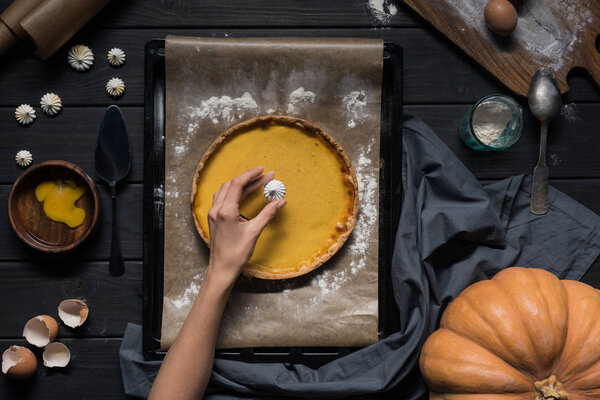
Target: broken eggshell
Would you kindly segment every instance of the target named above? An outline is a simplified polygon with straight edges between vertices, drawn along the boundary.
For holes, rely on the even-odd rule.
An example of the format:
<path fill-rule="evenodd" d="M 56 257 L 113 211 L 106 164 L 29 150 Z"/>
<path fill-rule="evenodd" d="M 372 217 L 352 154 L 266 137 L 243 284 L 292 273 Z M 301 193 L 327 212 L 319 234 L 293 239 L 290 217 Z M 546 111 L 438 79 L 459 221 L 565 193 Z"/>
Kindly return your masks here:
<path fill-rule="evenodd" d="M 69 299 L 61 302 L 58 307 L 58 313 L 60 318 L 64 324 L 72 328 L 76 328 L 82 325 L 86 320 L 88 316 L 89 310 L 85 302 L 77 299 Z"/>
<path fill-rule="evenodd" d="M 23 334 L 28 343 L 41 348 L 46 346 L 56 338 L 58 331 L 58 325 L 56 321 L 53 317 L 46 315 L 39 315 L 29 320 L 24 327 Z"/>
<path fill-rule="evenodd" d="M 53 342 L 46 346 L 42 356 L 44 366 L 52 368 L 53 367 L 64 367 L 68 365 L 70 361 L 71 357 L 70 352 L 66 345 L 62 343 L 58 342 Z"/>
<path fill-rule="evenodd" d="M 37 360 L 34 354 L 28 349 L 24 347 L 13 345 L 2 354 L 2 372 L 11 378 L 20 380 L 29 378 L 35 373 L 37 366 Z"/>

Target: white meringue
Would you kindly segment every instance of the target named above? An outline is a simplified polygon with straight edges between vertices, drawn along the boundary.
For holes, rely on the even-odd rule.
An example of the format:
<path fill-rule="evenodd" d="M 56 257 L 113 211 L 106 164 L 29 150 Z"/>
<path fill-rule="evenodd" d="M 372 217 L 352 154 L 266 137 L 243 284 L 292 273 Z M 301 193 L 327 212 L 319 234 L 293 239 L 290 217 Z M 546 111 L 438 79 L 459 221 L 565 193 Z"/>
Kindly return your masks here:
<path fill-rule="evenodd" d="M 84 71 L 88 70 L 92 67 L 94 59 L 94 55 L 90 48 L 84 45 L 76 45 L 69 50 L 68 55 L 68 61 L 71 67 L 78 71 Z"/>
<path fill-rule="evenodd" d="M 32 164 L 33 158 L 33 157 L 31 153 L 27 150 L 21 150 L 15 155 L 15 160 L 18 166 L 23 167 L 27 167 Z"/>
<path fill-rule="evenodd" d="M 272 180 L 266 184 L 263 191 L 265 197 L 270 201 L 283 199 L 286 193 L 286 187 L 281 181 L 277 180 Z"/>
<path fill-rule="evenodd" d="M 114 48 L 110 49 L 107 55 L 107 59 L 109 63 L 113 66 L 118 67 L 124 64 L 126 57 L 125 53 L 122 49 L 118 48 Z"/>
<path fill-rule="evenodd" d="M 56 115 L 62 108 L 62 102 L 60 97 L 54 93 L 47 93 L 40 99 L 40 105 L 43 112 L 50 116 Z"/>
<path fill-rule="evenodd" d="M 125 85 L 123 81 L 119 78 L 112 78 L 107 82 L 106 86 L 106 90 L 109 95 L 113 97 L 119 97 L 124 93 L 125 89 Z"/>
<path fill-rule="evenodd" d="M 21 125 L 28 125 L 32 123 L 36 117 L 35 111 L 29 104 L 23 104 L 16 108 L 15 113 L 15 117 Z"/>

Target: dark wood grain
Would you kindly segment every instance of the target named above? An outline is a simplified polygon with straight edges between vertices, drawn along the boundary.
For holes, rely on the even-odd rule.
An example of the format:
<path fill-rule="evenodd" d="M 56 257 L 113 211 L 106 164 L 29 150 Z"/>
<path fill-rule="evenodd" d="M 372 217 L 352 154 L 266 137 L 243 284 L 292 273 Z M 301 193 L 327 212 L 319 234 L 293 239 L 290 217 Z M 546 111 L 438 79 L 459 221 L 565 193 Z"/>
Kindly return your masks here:
<path fill-rule="evenodd" d="M 505 153 L 476 153 L 462 144 L 457 132 L 458 119 L 477 99 L 494 92 L 509 92 L 493 76 L 398 0 L 393 0 L 399 13 L 385 21 L 375 18 L 369 10 L 368 0 L 260 0 L 199 1 L 130 0 L 114 1 L 52 58 L 44 62 L 33 56 L 33 46 L 25 45 L 10 52 L 0 62 L 0 241 L 0 290 L 3 300 L 0 306 L 0 347 L 23 343 L 20 337 L 24 322 L 33 315 L 44 313 L 56 316 L 58 302 L 68 297 L 85 298 L 90 306 L 90 317 L 80 331 L 74 331 L 61 326 L 58 338 L 69 346 L 73 355 L 72 365 L 66 370 L 55 371 L 40 367 L 32 381 L 18 384 L 0 374 L 0 399 L 124 399 L 118 359 L 119 339 L 128 321 L 141 322 L 142 290 L 142 221 L 143 135 L 144 46 L 147 39 L 172 33 L 197 36 L 302 36 L 375 37 L 398 42 L 404 50 L 403 97 L 409 111 L 424 119 L 479 179 L 494 179 L 532 171 L 537 156 L 538 126 L 528 115 L 526 135 L 517 146 Z M 125 275 L 117 279 L 109 277 L 107 260 L 110 252 L 110 209 L 106 206 L 98 230 L 78 251 L 64 256 L 49 258 L 30 249 L 17 238 L 9 224 L 6 205 L 10 185 L 22 171 L 14 163 L 14 154 L 23 148 L 32 151 L 36 162 L 49 159 L 63 159 L 81 166 L 96 180 L 93 157 L 97 130 L 106 106 L 113 103 L 121 106 L 128 126 L 133 155 L 132 171 L 119 192 L 119 218 L 123 251 L 127 262 Z M 551 184 L 600 214 L 600 149 L 595 137 L 600 106 L 600 92 L 584 71 L 576 70 L 571 72 L 565 103 L 580 102 L 551 126 L 548 146 Z M 28 128 L 21 128 L 14 120 L 14 107 L 25 102 L 38 108 L 40 97 L 49 90 L 62 96 L 65 108 L 56 118 L 50 118 L 39 112 L 36 122 Z M 76 73 L 66 64 L 66 51 L 72 44 L 88 44 L 96 54 L 95 66 L 88 73 Z M 126 95 L 118 100 L 109 99 L 104 90 L 105 81 L 114 76 L 125 79 Z M 127 54 L 127 63 L 121 68 L 109 67 L 104 55 L 112 47 L 122 47 Z M 584 277 L 585 282 L 600 288 L 600 261 Z M 109 198 L 105 186 L 99 186 L 103 201 L 107 205 Z M 13 0 L 0 0 L 1 10 Z"/>
<path fill-rule="evenodd" d="M 79 167 L 71 163 L 60 160 L 49 160 L 32 166 L 27 169 L 17 178 L 10 191 L 8 201 L 8 216 L 14 231 L 22 241 L 34 249 L 47 253 L 54 254 L 65 253 L 71 251 L 84 242 L 97 227 L 102 209 L 100 194 L 92 178 Z M 85 213 L 83 221 L 79 226 L 72 228 L 63 223 L 51 221 L 45 213 L 44 206 L 36 197 L 37 186 L 47 181 L 57 182 L 71 181 L 76 185 L 84 188 L 83 195 L 74 202 L 75 207 L 82 209 Z"/>
<path fill-rule="evenodd" d="M 50 118 L 41 113 L 32 126 L 25 128 L 20 127 L 13 118 L 14 109 L 10 108 L 0 108 L 0 131 L 2 135 L 0 142 L 0 183 L 12 183 L 23 171 L 14 161 L 15 154 L 20 150 L 27 149 L 33 154 L 34 163 L 51 159 L 65 160 L 74 163 L 83 169 L 94 179 L 99 182 L 95 172 L 94 155 L 98 129 L 105 111 L 105 107 L 93 108 L 67 107 L 56 117 Z M 124 108 L 123 112 L 127 126 L 131 147 L 133 153 L 131 171 L 125 180 L 129 182 L 141 182 L 143 175 L 143 108 Z"/>
<path fill-rule="evenodd" d="M 300 29 L 283 30 L 265 29 L 239 30 L 217 29 L 170 29 L 144 30 L 87 30 L 79 34 L 53 57 L 44 62 L 36 58 L 26 51 L 13 52 L 10 63 L 0 63 L 0 106 L 15 107 L 23 102 L 38 106 L 40 97 L 48 91 L 54 91 L 62 97 L 66 108 L 75 105 L 97 106 L 118 105 L 143 105 L 144 76 L 143 71 L 143 50 L 146 40 L 155 37 L 164 37 L 170 33 L 186 35 L 227 37 L 248 36 L 320 36 L 381 38 L 399 43 L 403 47 L 404 59 L 404 103 L 409 104 L 437 104 L 474 103 L 484 96 L 494 92 L 509 92 L 506 88 L 438 32 L 431 29 Z M 84 43 L 90 46 L 98 55 L 94 66 L 88 73 L 79 73 L 69 68 L 66 62 L 66 53 L 71 44 Z M 565 101 L 587 102 L 600 100 L 600 92 L 583 72 L 573 72 L 570 81 L 572 88 Z M 127 64 L 117 69 L 110 67 L 103 57 L 106 51 L 113 46 L 122 47 L 127 54 Z M 126 89 L 125 95 L 117 100 L 110 99 L 105 92 L 104 86 L 107 80 L 116 75 L 125 81 Z M 13 120 L 14 109 L 8 108 L 0 114 L 1 119 Z M 31 128 L 33 128 L 46 116 L 41 115 Z M 91 125 L 91 129 L 95 131 L 97 126 Z"/>
<path fill-rule="evenodd" d="M 142 305 L 142 262 L 127 262 L 124 276 L 117 278 L 111 277 L 108 272 L 108 262 L 91 262 L 31 261 L 29 262 L 0 262 L 0 291 L 4 299 L 10 300 L 0 302 L 0 313 L 2 320 L 0 327 L 0 338 L 21 337 L 25 323 L 32 317 L 42 314 L 53 316 L 60 323 L 58 339 L 66 337 L 119 337 L 123 335 L 127 322 L 141 323 Z M 74 329 L 65 326 L 60 322 L 57 311 L 58 304 L 64 299 L 79 298 L 86 302 L 90 310 L 88 318 L 80 328 Z"/>
<path fill-rule="evenodd" d="M 418 21 L 411 11 L 398 2 L 393 2 L 399 10 L 396 14 L 384 20 L 376 17 L 371 10 L 368 0 L 326 0 L 264 0 L 260 1 L 230 0 L 226 1 L 214 0 L 191 1 L 139 0 L 128 0 L 126 1 L 114 1 L 91 22 L 92 25 L 104 28 L 167 27 L 209 27 L 213 26 L 250 27 L 272 26 L 277 27 L 299 27 L 304 26 L 327 27 L 351 26 L 356 27 L 393 26 L 414 26 Z M 13 0 L 0 0 L 0 10 L 4 9 Z"/>
<path fill-rule="evenodd" d="M 11 227 L 7 214 L 7 199 L 10 189 L 9 185 L 0 185 L 0 261 L 17 260 L 53 260 L 68 263 L 75 261 L 108 259 L 110 254 L 111 232 L 111 219 L 110 196 L 106 188 L 101 186 L 100 191 L 104 207 L 98 227 L 86 242 L 73 252 L 58 256 L 52 256 L 32 250 L 18 238 Z M 125 259 L 141 259 L 142 255 L 142 185 L 136 184 L 134 185 L 123 185 L 118 192 L 118 214 L 122 248 Z M 108 270 L 108 262 L 105 266 Z"/>
<path fill-rule="evenodd" d="M 119 365 L 119 348 L 121 343 L 121 339 L 58 339 L 69 348 L 72 356 L 70 364 L 64 369 L 52 369 L 44 367 L 38 354 L 38 367 L 34 376 L 26 381 L 12 381 L 3 374 L 0 374 L 0 399 L 7 400 L 38 399 L 49 400 L 116 400 L 129 398 L 124 395 Z M 5 340 L 0 340 L 0 349 L 3 351 L 11 345 L 26 345 L 23 340 Z"/>
<path fill-rule="evenodd" d="M 507 151 L 497 152 L 477 152 L 467 148 L 459 137 L 457 129 L 460 117 L 470 109 L 470 105 L 454 105 L 440 106 L 429 105 L 425 106 L 406 106 L 405 110 L 424 120 L 479 179 L 495 179 L 523 173 L 532 173 L 537 161 L 539 146 L 539 122 L 526 110 L 526 129 L 520 142 Z M 598 139 L 599 129 L 596 121 L 600 111 L 597 104 L 572 104 L 550 125 L 548 137 L 548 164 L 550 171 L 550 178 L 581 178 L 600 177 L 600 150 L 594 150 L 600 142 Z"/>
<path fill-rule="evenodd" d="M 595 0 L 585 0 L 577 4 L 577 12 L 588 17 L 579 21 L 579 29 L 574 29 L 573 40 L 556 40 L 552 42 L 553 50 L 551 57 L 546 56 L 540 46 L 549 46 L 549 44 L 531 43 L 534 39 L 525 35 L 520 41 L 513 37 L 520 31 L 515 31 L 512 37 L 499 37 L 491 34 L 485 24 L 473 23 L 473 18 L 455 2 L 447 0 L 430 1 L 426 0 L 403 0 L 506 85 L 514 92 L 522 96 L 527 96 L 532 77 L 539 68 L 544 67 L 552 71 L 557 79 L 561 94 L 569 90 L 566 80 L 569 71 L 576 66 L 586 69 L 600 85 L 600 55 L 596 48 L 596 38 L 600 25 L 600 4 Z M 566 35 L 573 27 L 573 17 L 561 7 L 562 0 L 544 2 L 544 10 L 552 15 L 553 26 L 549 28 L 541 15 L 535 15 L 524 10 L 519 13 L 519 24 L 524 25 L 526 19 L 532 20 L 531 25 L 550 38 L 554 37 L 551 29 L 560 29 L 560 33 Z M 480 18 L 483 18 L 483 3 L 476 3 L 482 6 Z"/>

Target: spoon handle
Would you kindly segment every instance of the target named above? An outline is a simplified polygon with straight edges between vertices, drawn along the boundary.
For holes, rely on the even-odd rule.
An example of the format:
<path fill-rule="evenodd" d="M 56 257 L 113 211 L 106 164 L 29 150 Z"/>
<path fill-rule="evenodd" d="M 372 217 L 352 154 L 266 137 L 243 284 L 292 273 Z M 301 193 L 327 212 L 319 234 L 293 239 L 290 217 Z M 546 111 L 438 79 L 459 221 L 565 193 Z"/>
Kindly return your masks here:
<path fill-rule="evenodd" d="M 124 275 L 124 263 L 122 255 L 119 235 L 119 231 L 117 221 L 117 211 L 116 196 L 113 191 L 112 196 L 112 232 L 111 251 L 109 265 L 109 272 L 111 276 L 116 277 Z"/>
<path fill-rule="evenodd" d="M 548 185 L 549 173 L 546 161 L 546 146 L 548 127 L 548 121 L 541 123 L 541 136 L 539 158 L 537 166 L 535 167 L 533 179 L 530 208 L 532 213 L 538 215 L 546 214 L 548 210 Z"/>

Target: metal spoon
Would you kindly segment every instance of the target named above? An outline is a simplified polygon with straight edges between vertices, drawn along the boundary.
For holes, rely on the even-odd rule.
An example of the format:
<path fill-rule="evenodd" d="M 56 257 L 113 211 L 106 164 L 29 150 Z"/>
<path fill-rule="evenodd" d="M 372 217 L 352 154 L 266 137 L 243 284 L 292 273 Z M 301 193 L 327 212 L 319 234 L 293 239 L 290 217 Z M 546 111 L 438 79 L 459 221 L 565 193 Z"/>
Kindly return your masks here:
<path fill-rule="evenodd" d="M 538 163 L 534 171 L 530 208 L 532 213 L 539 215 L 546 214 L 548 210 L 548 198 L 547 200 L 549 174 L 546 162 L 546 145 L 548 128 L 549 122 L 553 119 L 560 113 L 562 106 L 561 94 L 556 80 L 552 72 L 541 67 L 533 76 L 529 91 L 529 106 L 533 115 L 541 121 L 541 135 L 539 157 Z"/>

